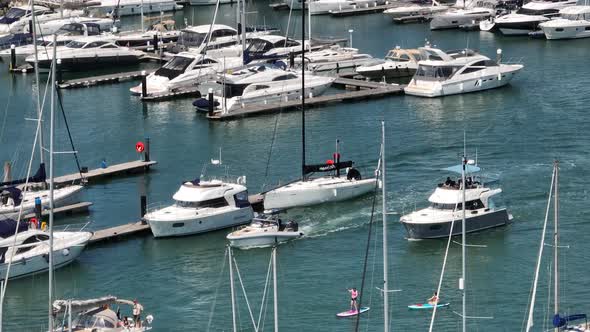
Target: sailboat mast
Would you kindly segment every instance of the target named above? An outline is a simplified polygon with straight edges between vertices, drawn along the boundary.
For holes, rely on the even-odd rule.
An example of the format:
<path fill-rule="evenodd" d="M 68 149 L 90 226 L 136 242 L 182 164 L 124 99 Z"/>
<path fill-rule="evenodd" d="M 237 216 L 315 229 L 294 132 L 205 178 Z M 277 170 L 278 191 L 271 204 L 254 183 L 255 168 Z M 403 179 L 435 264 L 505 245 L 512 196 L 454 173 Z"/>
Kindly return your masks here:
<path fill-rule="evenodd" d="M 235 293 L 234 286 L 233 267 L 232 248 L 228 245 L 227 249 L 228 251 L 229 268 L 230 276 L 230 284 L 231 300 L 232 314 L 233 332 L 237 332 L 236 314 L 235 305 Z"/>
<path fill-rule="evenodd" d="M 140 6 L 141 22 L 141 31 L 144 32 L 144 4 L 143 0 L 141 0 Z M 154 45 L 154 50 L 156 46 L 157 45 Z"/>
<path fill-rule="evenodd" d="M 302 58 L 301 67 L 301 98 L 302 102 L 301 105 L 302 111 L 301 109 L 302 123 L 301 127 L 302 133 L 302 179 L 305 180 L 305 166 L 306 162 L 305 135 L 305 1 L 303 1 L 302 8 L 302 34 L 301 41 L 302 47 L 301 60 Z"/>
<path fill-rule="evenodd" d="M 462 228 L 462 277 L 460 281 L 459 286 L 462 291 L 462 331 L 466 332 L 466 291 L 465 287 L 466 283 L 466 212 L 465 208 L 466 196 L 465 189 L 466 177 L 465 175 L 467 160 L 464 152 L 462 163 Z"/>
<path fill-rule="evenodd" d="M 556 160 L 554 163 L 555 173 L 555 185 L 554 208 L 554 239 L 553 243 L 554 247 L 554 315 L 559 315 L 559 273 L 558 256 L 559 234 L 558 230 L 559 218 L 559 161 Z M 559 332 L 559 328 L 555 328 L 555 332 Z"/>
<path fill-rule="evenodd" d="M 37 112 L 39 119 L 42 115 L 41 109 L 40 92 L 40 82 L 38 66 L 38 56 L 36 26 L 36 16 L 34 8 L 34 0 L 31 0 L 31 13 L 32 31 L 34 59 L 34 67 L 36 87 L 37 107 Z M 41 130 L 38 135 L 39 152 L 40 160 L 41 165 L 45 162 L 43 140 L 43 131 Z"/>
<path fill-rule="evenodd" d="M 278 295 L 277 278 L 277 274 L 276 253 L 277 249 L 276 244 L 273 248 L 272 253 L 273 275 L 273 285 L 274 307 L 274 332 L 278 332 Z"/>
<path fill-rule="evenodd" d="M 383 253 L 383 294 L 384 316 L 384 331 L 389 332 L 389 320 L 388 277 L 388 255 L 387 232 L 387 217 L 386 194 L 386 177 L 385 170 L 386 172 L 385 157 L 385 124 L 383 120 L 381 123 L 382 134 L 381 155 L 381 163 L 382 207 L 382 211 Z"/>
<path fill-rule="evenodd" d="M 53 154 L 54 150 L 54 112 L 55 94 L 56 82 L 55 78 L 56 72 L 56 43 L 57 35 L 53 34 L 53 58 L 51 68 L 51 79 L 50 83 L 51 87 L 50 123 L 50 135 L 49 158 L 49 245 L 48 262 L 49 266 L 48 270 L 49 274 L 48 306 L 49 326 L 50 332 L 54 328 L 52 304 L 53 294 L 53 229 L 54 215 L 53 211 L 54 207 L 54 158 Z"/>

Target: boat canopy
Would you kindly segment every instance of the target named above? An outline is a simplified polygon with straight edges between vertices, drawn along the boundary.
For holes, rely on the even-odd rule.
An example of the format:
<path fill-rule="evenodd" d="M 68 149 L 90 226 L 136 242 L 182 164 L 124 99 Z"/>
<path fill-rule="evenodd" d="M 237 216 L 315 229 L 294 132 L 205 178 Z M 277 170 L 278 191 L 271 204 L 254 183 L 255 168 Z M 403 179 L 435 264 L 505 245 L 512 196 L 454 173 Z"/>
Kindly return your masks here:
<path fill-rule="evenodd" d="M 464 167 L 460 164 L 458 165 L 457 165 L 445 168 L 444 170 L 460 174 L 462 173 L 462 167 Z M 480 171 L 480 167 L 468 164 L 466 166 L 465 164 L 465 169 L 466 173 L 476 173 Z"/>
<path fill-rule="evenodd" d="M 27 179 L 29 183 L 35 183 L 44 182 L 46 181 L 46 177 L 45 164 L 41 163 L 36 173 L 32 177 L 16 180 L 4 182 L 0 182 L 0 187 L 11 186 L 27 183 Z"/>
<path fill-rule="evenodd" d="M 556 314 L 553 319 L 553 326 L 557 328 L 566 326 L 568 322 L 585 319 L 587 319 L 587 315 L 585 314 L 576 314 L 565 316 L 563 316 L 563 317 L 558 314 Z"/>
<path fill-rule="evenodd" d="M 68 309 L 69 305 L 71 305 L 72 312 L 77 312 L 84 311 L 103 306 L 103 305 L 118 304 L 123 304 L 133 306 L 134 302 L 130 300 L 120 299 L 112 295 L 108 295 L 100 298 L 84 300 L 55 300 L 53 303 L 53 310 L 54 314 L 65 313 Z"/>
<path fill-rule="evenodd" d="M 0 222 L 0 237 L 2 238 L 6 238 L 14 235 L 18 224 L 18 233 L 28 230 L 28 225 L 26 222 L 22 222 L 18 223 L 16 220 L 10 219 L 5 219 Z"/>

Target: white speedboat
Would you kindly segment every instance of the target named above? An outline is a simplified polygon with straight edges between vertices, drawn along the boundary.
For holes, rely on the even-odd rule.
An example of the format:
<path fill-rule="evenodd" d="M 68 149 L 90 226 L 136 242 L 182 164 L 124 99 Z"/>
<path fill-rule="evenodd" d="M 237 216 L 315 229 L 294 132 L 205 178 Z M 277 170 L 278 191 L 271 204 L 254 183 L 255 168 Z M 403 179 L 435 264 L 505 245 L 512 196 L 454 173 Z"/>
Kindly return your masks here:
<path fill-rule="evenodd" d="M 255 248 L 272 246 L 283 242 L 302 237 L 304 234 L 300 231 L 297 223 L 293 221 L 289 221 L 285 223 L 277 216 L 273 217 L 266 217 L 262 216 L 261 218 L 254 218 L 250 224 L 239 229 L 227 235 L 229 241 L 231 246 L 241 248 Z"/>
<path fill-rule="evenodd" d="M 377 64 L 375 63 L 380 62 L 371 56 L 372 55 L 359 53 L 357 48 L 342 47 L 338 45 L 334 45 L 330 47 L 306 53 L 305 60 L 305 65 L 306 69 L 314 73 L 332 72 L 341 73 L 349 73 L 354 74 L 357 67 Z M 295 63 L 301 64 L 301 57 L 295 58 Z"/>
<path fill-rule="evenodd" d="M 33 191 L 27 190 L 23 192 L 18 187 L 9 187 L 0 190 L 0 222 L 4 219 L 17 219 L 21 209 L 23 215 L 34 212 L 35 204 L 35 199 L 39 197 L 43 209 L 47 208 L 49 204 L 49 190 L 39 190 Z M 80 202 L 80 197 L 83 187 L 78 185 L 72 185 L 54 190 L 54 207 L 58 207 L 65 206 Z"/>
<path fill-rule="evenodd" d="M 175 54 L 184 51 L 190 51 L 196 53 L 206 53 L 210 56 L 219 58 L 226 57 L 242 57 L 241 36 L 236 29 L 226 25 L 220 24 L 205 24 L 207 25 L 189 26 L 181 30 L 177 43 L 172 49 Z M 271 29 L 259 31 L 255 29 L 251 29 L 247 27 L 245 39 L 247 44 L 253 37 L 266 35 L 274 31 Z M 208 37 L 210 32 L 211 38 Z"/>
<path fill-rule="evenodd" d="M 444 183 L 440 183 L 429 198 L 430 206 L 403 216 L 399 219 L 407 231 L 407 238 L 413 240 L 439 238 L 447 238 L 451 233 L 451 225 L 454 221 L 452 235 L 460 235 L 462 228 L 462 204 L 463 198 L 460 178 L 456 181 L 448 177 Z M 466 211 L 465 222 L 466 232 L 474 232 L 490 228 L 506 225 L 511 219 L 506 209 L 496 207 L 490 198 L 501 193 L 501 188 L 492 189 L 483 184 L 474 174 L 480 171 L 479 167 L 467 164 L 466 172 L 470 174 L 466 177 L 465 196 L 465 207 Z M 461 173 L 462 165 L 447 168 L 448 172 Z"/>
<path fill-rule="evenodd" d="M 225 97 L 230 97 L 242 95 L 246 87 L 254 83 L 267 82 L 284 79 L 292 76 L 293 74 L 285 70 L 286 64 L 280 61 L 273 64 L 259 64 L 249 65 L 244 68 L 236 70 L 225 70 L 222 74 L 218 74 L 217 83 L 225 87 Z"/>
<path fill-rule="evenodd" d="M 214 112 L 218 112 L 223 114 L 232 112 L 240 109 L 248 105 L 258 104 L 262 105 L 274 102 L 284 102 L 292 100 L 297 100 L 301 98 L 301 78 L 297 75 L 286 71 L 285 74 L 277 77 L 272 81 L 249 84 L 243 91 L 242 95 L 229 98 L 218 96 L 214 96 Z M 318 96 L 324 93 L 331 85 L 334 82 L 335 78 L 323 76 L 307 75 L 305 79 L 305 89 L 304 94 L 307 96 Z M 199 111 L 209 111 L 208 101 L 205 99 L 199 99 L 193 104 Z"/>
<path fill-rule="evenodd" d="M 509 14 L 493 17 L 488 20 L 482 21 L 479 24 L 481 31 L 499 31 L 505 35 L 528 35 L 530 32 L 538 30 L 539 24 L 550 20 L 550 18 L 542 15 L 531 15 L 515 13 L 509 13 Z"/>
<path fill-rule="evenodd" d="M 176 55 L 159 69 L 147 76 L 146 81 L 148 95 L 156 95 L 170 92 L 182 88 L 194 87 L 201 83 L 216 79 L 218 73 L 226 69 L 238 67 L 242 65 L 242 58 L 215 59 L 204 55 L 191 52 L 183 52 Z M 140 84 L 130 89 L 132 95 L 141 95 L 142 91 L 142 85 Z"/>
<path fill-rule="evenodd" d="M 469 49 L 445 52 L 439 49 L 427 46 L 420 48 L 422 59 L 413 78 L 404 90 L 405 94 L 424 97 L 435 97 L 479 91 L 505 86 L 524 66 L 520 64 L 503 64 L 498 61 L 494 61 Z M 501 50 L 497 50 L 500 55 Z"/>
<path fill-rule="evenodd" d="M 449 10 L 449 6 L 445 5 L 417 5 L 403 6 L 386 9 L 383 13 L 392 18 L 395 22 L 399 19 L 407 18 L 412 17 L 423 17 L 427 19 L 436 14 L 444 13 Z"/>
<path fill-rule="evenodd" d="M 70 331 L 83 332 L 87 331 L 100 332 L 142 332 L 152 330 L 153 315 L 149 314 L 138 324 L 133 318 L 133 308 L 139 306 L 143 311 L 143 306 L 135 300 L 129 300 L 121 299 L 111 295 L 99 298 L 82 300 L 77 299 L 55 300 L 52 305 L 53 315 L 61 319 L 57 319 L 59 326 L 51 330 L 55 332 Z M 126 311 L 119 310 L 124 306 L 128 308 Z M 71 316 L 71 328 L 67 325 Z M 112 310 L 116 307 L 117 311 Z"/>
<path fill-rule="evenodd" d="M 94 69 L 109 66 L 109 67 L 130 65 L 139 63 L 144 54 L 143 52 L 125 47 L 118 46 L 113 41 L 100 36 L 92 36 L 78 38 L 72 41 L 62 48 L 56 50 L 56 58 L 61 60 L 61 69 L 70 71 Z M 49 69 L 53 58 L 53 50 L 43 50 L 38 52 L 39 68 L 44 69 Z M 35 60 L 34 56 L 30 56 L 25 59 L 29 64 L 33 65 Z"/>
<path fill-rule="evenodd" d="M 274 58 L 286 57 L 292 52 L 298 52 L 302 46 L 302 42 L 299 40 L 294 40 L 283 36 L 273 35 L 265 35 L 263 36 L 259 36 L 251 39 L 245 51 L 246 53 L 245 58 L 249 59 L 270 58 L 276 57 Z M 309 45 L 308 41 L 305 41 L 305 46 L 309 51 Z"/>
<path fill-rule="evenodd" d="M 126 31 L 111 35 L 115 43 L 120 46 L 143 50 L 153 47 L 154 39 L 157 40 L 159 48 L 167 47 L 169 45 L 173 45 L 178 39 L 181 32 L 175 29 L 175 22 L 172 20 L 164 20 L 166 21 L 157 22 L 149 27 L 146 31 Z"/>
<path fill-rule="evenodd" d="M 539 26 L 545 35 L 546 38 L 551 40 L 556 39 L 563 39 L 586 38 L 590 37 L 590 6 L 572 6 L 560 10 L 560 17 L 547 22 L 541 23 Z"/>
<path fill-rule="evenodd" d="M 177 4 L 176 0 L 152 0 L 148 1 L 140 0 L 101 0 L 99 5 L 90 6 L 85 11 L 91 16 L 107 16 L 116 17 L 136 15 L 154 13 L 180 10 L 184 6 Z"/>
<path fill-rule="evenodd" d="M 62 14 L 54 12 L 52 9 L 42 6 L 35 5 L 34 7 L 28 6 L 16 6 L 11 8 L 5 15 L 0 18 L 0 33 L 23 33 L 28 29 L 32 16 L 31 8 L 34 8 L 35 12 L 35 19 L 37 24 L 41 24 L 48 21 L 62 18 Z M 63 17 L 78 16 L 83 14 L 83 11 L 63 10 Z"/>
<path fill-rule="evenodd" d="M 410 77 L 414 75 L 418 67 L 418 63 L 421 59 L 420 52 L 418 49 L 402 49 L 398 46 L 387 53 L 385 59 L 376 64 L 356 67 L 356 72 L 361 75 L 373 79 L 393 78 L 406 77 Z"/>
<path fill-rule="evenodd" d="M 571 6 L 575 6 L 577 4 L 577 0 L 536 0 L 525 3 L 516 13 L 527 15 L 541 15 L 549 17 L 553 17 L 558 15 L 560 10 L 567 7 Z"/>
<path fill-rule="evenodd" d="M 430 29 L 433 30 L 458 28 L 462 26 L 474 24 L 487 19 L 495 15 L 497 2 L 493 1 L 478 1 L 474 7 L 450 10 L 433 15 L 430 24 Z"/>
<path fill-rule="evenodd" d="M 232 227 L 249 223 L 253 217 L 253 211 L 248 199 L 247 187 L 239 183 L 245 182 L 241 176 L 235 183 L 218 180 L 194 180 L 183 183 L 173 197 L 175 203 L 167 207 L 148 212 L 143 218 L 150 226 L 154 237 L 160 237 L 181 236 L 208 232 L 220 229 Z"/>
<path fill-rule="evenodd" d="M 6 277 L 7 268 L 10 261 L 12 261 L 10 269 L 9 279 L 23 277 L 30 275 L 47 271 L 49 267 L 47 256 L 49 253 L 49 233 L 39 229 L 31 229 L 0 240 L 0 280 L 4 280 Z M 77 258 L 85 247 L 93 233 L 83 231 L 77 232 L 63 232 L 53 231 L 53 267 L 58 268 L 67 265 Z"/>

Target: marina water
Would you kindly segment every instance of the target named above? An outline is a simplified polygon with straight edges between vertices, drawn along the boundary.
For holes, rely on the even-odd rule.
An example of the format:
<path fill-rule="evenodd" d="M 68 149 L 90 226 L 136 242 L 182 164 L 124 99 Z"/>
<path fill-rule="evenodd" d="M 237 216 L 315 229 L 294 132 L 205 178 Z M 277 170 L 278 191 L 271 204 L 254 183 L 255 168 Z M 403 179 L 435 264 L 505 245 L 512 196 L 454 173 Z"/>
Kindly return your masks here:
<path fill-rule="evenodd" d="M 347 18 L 312 17 L 312 30 L 315 37 L 348 37 L 351 28 L 354 47 L 380 58 L 393 46 L 420 47 L 427 40 L 444 49 L 474 48 L 493 58 L 500 47 L 506 60 L 522 61 L 526 66 L 507 88 L 434 99 L 398 96 L 310 109 L 307 114 L 308 161 L 321 163 L 333 156 L 335 139 L 340 139 L 343 158 L 357 160 L 361 166 L 374 167 L 378 158 L 381 118 L 386 120 L 389 204 L 390 288 L 403 290 L 390 296 L 392 330 L 427 330 L 430 312 L 409 312 L 406 305 L 426 300 L 437 287 L 446 241 L 406 241 L 398 216 L 423 205 L 436 184 L 448 175 L 439 169 L 459 163 L 466 132 L 468 153 L 490 174 L 499 179 L 504 202 L 514 217 L 512 225 L 468 236 L 468 243 L 487 247 L 468 247 L 468 315 L 491 316 L 495 319 L 469 320 L 469 331 L 516 331 L 523 327 L 554 158 L 561 160 L 561 244 L 571 246 L 562 251 L 562 308 L 567 312 L 589 312 L 587 281 L 588 223 L 589 128 L 588 108 L 590 80 L 587 40 L 551 41 L 503 37 L 484 32 L 430 31 L 427 24 L 395 25 L 388 18 L 379 14 Z M 159 162 L 147 176 L 118 178 L 85 188 L 84 199 L 94 203 L 89 215 L 58 219 L 60 224 L 92 221 L 95 229 L 136 221 L 139 217 L 139 194 L 145 190 L 150 203 L 167 203 L 182 181 L 199 177 L 202 165 L 222 151 L 222 159 L 234 175 L 246 175 L 251 194 L 267 185 L 296 178 L 300 171 L 300 112 L 287 112 L 226 122 L 211 122 L 195 112 L 190 99 L 143 104 L 127 90 L 137 82 L 124 83 L 61 91 L 70 127 L 83 166 L 96 169 L 104 158 L 109 165 L 141 157 L 134 150 L 135 142 L 151 138 L 151 157 Z M 227 263 L 223 272 L 226 230 L 198 236 L 155 240 L 149 235 L 91 247 L 74 263 L 56 272 L 56 296 L 85 298 L 110 294 L 124 298 L 137 298 L 154 317 L 154 331 L 228 331 L 232 327 Z M 306 237 L 278 248 L 280 328 L 284 331 L 345 331 L 353 329 L 353 320 L 337 320 L 334 314 L 349 307 L 347 288 L 360 286 L 372 197 L 368 196 L 352 201 L 290 211 L 284 218 L 298 220 Z M 8 74 L 5 63 L 0 70 L 1 141 L 0 158 L 13 161 L 14 177 L 24 174 L 34 134 L 34 122 L 24 120 L 36 116 L 32 93 L 34 75 Z M 9 282 L 4 318 L 7 331 L 42 331 L 46 325 L 47 273 Z M 461 318 L 451 312 L 460 308 L 460 246 L 452 246 L 441 296 L 452 307 L 438 312 L 436 330 L 458 331 Z M 247 292 L 257 317 L 271 250 L 234 251 Z M 374 308 L 362 319 L 362 329 L 382 330 L 380 285 L 381 257 L 378 243 L 373 243 L 362 304 Z M 273 11 L 263 2 L 250 5 L 248 20 L 286 28 L 288 11 Z M 189 7 L 175 14 L 176 23 L 205 24 L 211 21 L 214 7 Z M 547 316 L 547 279 L 539 286 L 537 328 Z M 238 290 L 239 322 L 243 330 L 252 330 L 242 292 Z M 218 22 L 234 25 L 235 8 L 225 4 L 220 10 Z M 58 155 L 58 174 L 75 171 L 71 155 Z M 56 146 L 69 151 L 65 128 L 60 118 Z M 267 328 L 272 326 L 272 302 L 264 316 Z M 299 12 L 295 13 L 291 30 L 301 31 Z M 124 18 L 123 23 L 139 26 L 139 18 Z"/>

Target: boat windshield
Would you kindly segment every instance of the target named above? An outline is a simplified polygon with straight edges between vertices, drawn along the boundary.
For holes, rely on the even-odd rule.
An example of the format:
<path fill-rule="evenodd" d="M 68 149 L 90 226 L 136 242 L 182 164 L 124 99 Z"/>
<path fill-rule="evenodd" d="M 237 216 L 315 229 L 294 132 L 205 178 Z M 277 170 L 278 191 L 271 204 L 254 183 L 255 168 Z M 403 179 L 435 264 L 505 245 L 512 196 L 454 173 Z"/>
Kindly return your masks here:
<path fill-rule="evenodd" d="M 83 314 L 83 315 L 78 316 L 78 318 L 71 324 L 77 328 L 116 328 L 110 321 L 104 319 L 103 317 L 91 315 L 87 315 Z"/>
<path fill-rule="evenodd" d="M 71 48 L 82 48 L 87 44 L 86 42 L 72 41 L 66 45 L 66 47 Z"/>
<path fill-rule="evenodd" d="M 185 72 L 186 68 L 195 60 L 192 58 L 181 56 L 175 56 L 155 72 L 155 75 L 168 77 L 170 79 L 174 78 Z"/>
<path fill-rule="evenodd" d="M 586 13 L 572 14 L 560 14 L 561 18 L 571 20 L 590 20 L 590 12 Z"/>
<path fill-rule="evenodd" d="M 400 62 L 410 62 L 412 59 L 409 54 L 396 51 L 391 51 L 387 54 L 386 59 L 389 60 Z M 416 61 L 420 61 L 421 60 L 419 54 L 414 54 L 414 59 L 415 57 Z"/>
<path fill-rule="evenodd" d="M 444 203 L 431 203 L 431 208 L 435 209 L 444 210 L 461 210 L 462 208 L 462 203 L 456 203 L 458 204 L 450 203 L 452 204 Z M 480 199 L 475 199 L 477 200 L 467 201 L 465 206 L 467 211 L 468 210 L 477 210 L 485 207 L 483 203 Z"/>
<path fill-rule="evenodd" d="M 272 48 L 272 44 L 264 40 L 258 39 L 257 40 L 253 40 L 250 44 L 247 49 L 247 52 L 254 53 L 262 53 L 266 52 Z"/>
<path fill-rule="evenodd" d="M 224 207 L 229 205 L 227 201 L 224 197 L 221 197 L 217 198 L 208 200 L 195 202 L 185 201 L 176 200 L 176 206 L 180 207 L 189 208 L 219 208 Z"/>
<path fill-rule="evenodd" d="M 12 7 L 5 15 L 5 17 L 8 18 L 13 19 L 22 17 L 28 12 L 20 8 Z"/>
<path fill-rule="evenodd" d="M 445 80 L 451 77 L 457 70 L 461 68 L 456 66 L 439 66 L 423 65 L 419 65 L 419 66 L 416 72 L 415 77 L 422 79 L 437 80 Z"/>
<path fill-rule="evenodd" d="M 188 47 L 195 46 L 199 46 L 206 40 L 207 34 L 208 33 L 199 33 L 191 31 L 186 30 L 182 30 L 179 39 L 178 43 Z"/>

